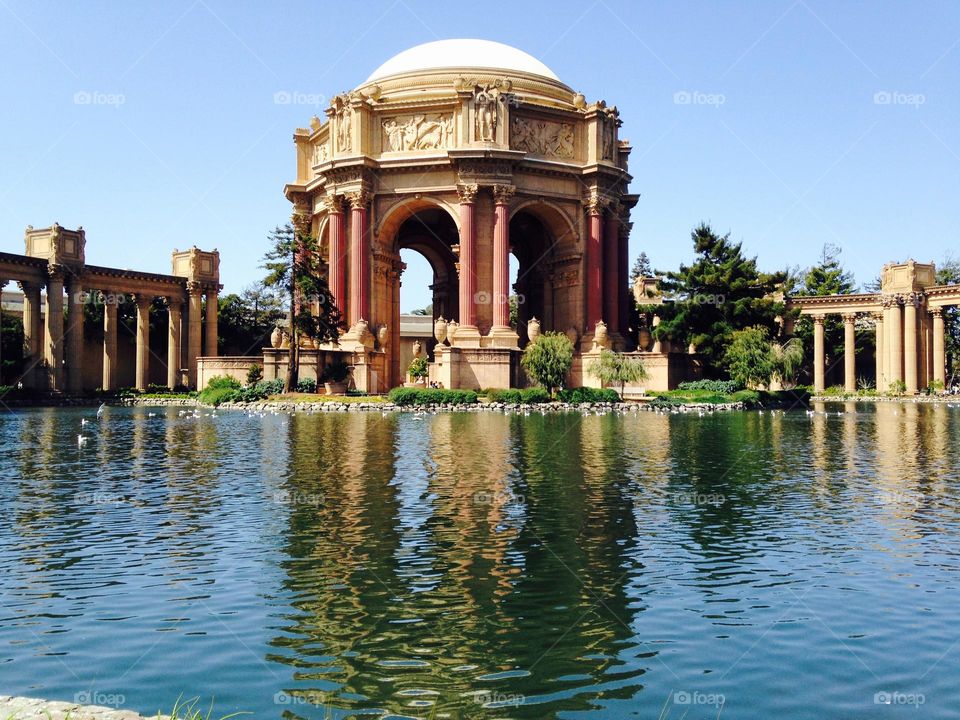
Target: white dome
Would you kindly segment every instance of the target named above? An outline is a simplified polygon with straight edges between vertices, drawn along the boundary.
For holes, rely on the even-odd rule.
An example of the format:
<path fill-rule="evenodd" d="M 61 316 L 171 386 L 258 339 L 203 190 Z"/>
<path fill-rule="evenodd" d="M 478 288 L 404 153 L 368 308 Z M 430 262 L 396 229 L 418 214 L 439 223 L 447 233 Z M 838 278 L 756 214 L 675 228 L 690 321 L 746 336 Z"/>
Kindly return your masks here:
<path fill-rule="evenodd" d="M 473 39 L 448 39 L 422 44 L 408 49 L 392 57 L 371 73 L 366 82 L 370 82 L 391 76 L 427 70 L 462 68 L 479 68 L 521 72 L 542 76 L 559 82 L 558 77 L 544 64 L 529 54 L 511 46 L 489 40 Z"/>

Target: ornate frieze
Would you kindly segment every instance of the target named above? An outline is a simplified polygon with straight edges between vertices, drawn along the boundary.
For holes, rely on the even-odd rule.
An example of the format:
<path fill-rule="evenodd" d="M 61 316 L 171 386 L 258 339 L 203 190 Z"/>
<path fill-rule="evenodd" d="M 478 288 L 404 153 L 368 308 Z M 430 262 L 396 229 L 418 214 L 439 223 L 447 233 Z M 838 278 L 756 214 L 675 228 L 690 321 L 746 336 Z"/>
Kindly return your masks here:
<path fill-rule="evenodd" d="M 453 114 L 429 116 L 422 114 L 412 114 L 387 118 L 382 121 L 382 147 L 387 151 L 417 151 L 449 148 L 454 146 Z"/>
<path fill-rule="evenodd" d="M 574 123 L 543 120 L 518 116 L 514 116 L 511 123 L 510 144 L 511 149 L 519 150 L 545 157 L 563 159 L 573 159 L 575 154 L 574 139 Z"/>

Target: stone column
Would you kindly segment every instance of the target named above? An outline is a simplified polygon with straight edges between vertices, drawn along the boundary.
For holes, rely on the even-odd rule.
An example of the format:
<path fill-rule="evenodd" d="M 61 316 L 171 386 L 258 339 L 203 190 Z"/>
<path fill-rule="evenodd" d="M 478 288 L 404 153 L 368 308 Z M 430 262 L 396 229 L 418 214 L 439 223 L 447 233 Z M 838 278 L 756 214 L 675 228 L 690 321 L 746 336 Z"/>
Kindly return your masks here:
<path fill-rule="evenodd" d="M 82 385 L 84 312 L 83 308 L 84 300 L 83 287 L 78 276 L 71 275 L 67 282 L 67 305 L 66 350 L 67 390 L 72 393 L 82 393 Z"/>
<path fill-rule="evenodd" d="M 188 299 L 188 326 L 187 355 L 188 383 L 192 389 L 203 389 L 197 387 L 198 376 L 197 371 L 197 359 L 201 352 L 202 321 L 201 317 L 203 288 L 197 281 L 187 281 Z"/>
<path fill-rule="evenodd" d="M 364 190 L 347 194 L 351 207 L 350 238 L 350 299 L 348 317 L 348 322 L 351 327 L 362 319 L 370 322 L 370 301 L 369 236 L 367 226 L 367 209 L 368 195 Z"/>
<path fill-rule="evenodd" d="M 814 393 L 820 393 L 825 389 L 824 382 L 825 361 L 824 340 L 824 315 L 813 315 L 814 331 Z"/>
<path fill-rule="evenodd" d="M 104 332 L 102 378 L 102 389 L 107 390 L 112 390 L 116 388 L 116 375 L 118 366 L 117 345 L 118 317 L 118 306 L 113 293 L 109 296 L 104 296 Z"/>
<path fill-rule="evenodd" d="M 634 300 L 629 284 L 629 236 L 632 223 L 618 219 L 619 235 L 619 276 L 618 283 L 620 302 L 619 332 L 626 338 L 628 337 L 630 308 Z M 632 344 L 632 339 L 628 339 L 628 344 Z"/>
<path fill-rule="evenodd" d="M 608 331 L 612 334 L 619 334 L 620 312 L 619 308 L 621 291 L 619 280 L 620 273 L 619 268 L 620 255 L 619 220 L 616 205 L 612 203 L 604 224 L 603 251 L 603 286 L 605 291 L 603 295 L 603 317 L 608 325 Z"/>
<path fill-rule="evenodd" d="M 875 324 L 875 389 L 879 392 L 884 386 L 884 368 L 883 353 L 884 347 L 883 316 L 883 312 L 876 312 L 872 314 Z"/>
<path fill-rule="evenodd" d="M 943 312 L 943 308 L 937 308 L 931 309 L 933 328 L 933 379 L 942 383 L 946 381 L 945 326 Z"/>
<path fill-rule="evenodd" d="M 587 204 L 588 214 L 588 231 L 585 245 L 586 263 L 586 280 L 585 284 L 586 302 L 586 316 L 587 332 L 592 334 L 596 323 L 602 319 L 602 285 L 601 262 L 602 246 L 601 242 L 602 232 L 602 215 L 603 207 L 601 199 L 595 196 Z"/>
<path fill-rule="evenodd" d="M 494 186 L 495 218 L 493 253 L 493 330 L 509 330 L 509 255 L 510 251 L 509 228 L 509 203 L 515 191 L 514 186 Z"/>
<path fill-rule="evenodd" d="M 218 292 L 216 288 L 209 288 L 206 293 L 205 333 L 206 331 L 204 355 L 208 357 L 216 357 L 218 354 Z"/>
<path fill-rule="evenodd" d="M 855 345 L 855 325 L 856 313 L 847 313 L 843 315 L 844 325 L 844 364 L 845 372 L 844 376 L 846 392 L 856 392 Z"/>
<path fill-rule="evenodd" d="M 904 347 L 903 351 L 904 361 L 904 381 L 907 394 L 916 394 L 918 390 L 918 308 L 919 300 L 915 293 L 910 293 L 905 300 L 904 309 L 904 324 L 903 329 Z"/>
<path fill-rule="evenodd" d="M 342 198 L 335 196 L 330 199 L 328 206 L 329 228 L 329 288 L 334 304 L 345 316 L 346 302 L 346 273 L 347 257 L 345 243 L 345 227 Z"/>
<path fill-rule="evenodd" d="M 885 324 L 885 335 L 889 349 L 888 356 L 889 365 L 887 377 L 890 383 L 903 381 L 904 377 L 903 370 L 903 342 L 902 313 L 898 297 L 894 296 L 890 301 L 890 309 L 889 322 Z"/>
<path fill-rule="evenodd" d="M 172 390 L 183 382 L 180 372 L 181 356 L 181 335 L 182 303 L 180 299 L 174 298 L 167 298 L 168 322 L 167 382 L 167 386 Z"/>
<path fill-rule="evenodd" d="M 25 350 L 28 354 L 27 363 L 23 378 L 24 384 L 28 387 L 34 388 L 38 386 L 38 370 L 35 365 L 40 362 L 42 330 L 41 324 L 40 297 L 41 290 L 40 286 L 32 283 L 22 282 L 19 284 L 24 296 L 23 305 L 23 320 Z"/>
<path fill-rule="evenodd" d="M 149 385 L 149 359 L 150 355 L 149 340 L 149 314 L 152 298 L 142 294 L 138 294 L 136 299 L 137 311 L 136 354 L 136 361 L 135 388 L 142 391 Z"/>
<path fill-rule="evenodd" d="M 47 366 L 48 390 L 61 393 L 64 389 L 63 366 L 63 305 L 64 271 L 61 265 L 51 264 L 48 267 L 48 274 L 46 298 L 44 358 Z"/>
<path fill-rule="evenodd" d="M 476 268 L 475 264 L 476 246 L 476 236 L 474 224 L 475 198 L 478 189 L 477 185 L 457 185 L 460 201 L 460 222 L 461 220 L 459 250 L 459 324 L 461 329 L 476 327 L 476 310 L 475 306 L 476 282 Z"/>

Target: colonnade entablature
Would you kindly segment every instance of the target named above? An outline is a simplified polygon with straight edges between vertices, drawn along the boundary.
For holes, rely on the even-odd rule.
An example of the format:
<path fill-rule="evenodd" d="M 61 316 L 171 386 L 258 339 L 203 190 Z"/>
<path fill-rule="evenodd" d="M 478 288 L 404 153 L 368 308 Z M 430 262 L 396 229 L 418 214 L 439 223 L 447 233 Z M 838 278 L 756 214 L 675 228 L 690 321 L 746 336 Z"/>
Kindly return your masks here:
<path fill-rule="evenodd" d="M 21 380 L 25 386 L 57 392 L 66 391 L 75 393 L 96 388 L 84 386 L 84 305 L 102 303 L 104 319 L 101 389 L 116 390 L 119 367 L 117 339 L 119 306 L 126 302 L 136 302 L 136 349 L 135 386 L 143 391 L 149 385 L 151 356 L 149 335 L 151 306 L 156 298 L 163 298 L 168 316 L 167 386 L 196 385 L 197 358 L 202 354 L 217 356 L 217 297 L 219 290 L 219 252 L 193 248 L 172 253 L 172 274 L 168 275 L 90 265 L 85 262 L 86 234 L 82 227 L 72 231 L 55 223 L 47 228 L 28 227 L 25 232 L 25 254 L 0 253 L 0 287 L 15 280 L 23 290 L 23 319 L 26 369 Z M 200 348 L 206 326 L 206 348 Z M 45 295 L 45 305 L 41 308 L 41 290 Z"/>
<path fill-rule="evenodd" d="M 496 379 L 488 374 L 456 382 L 454 386 L 509 387 L 508 370 L 525 338 L 527 321 L 538 320 L 544 329 L 568 333 L 583 352 L 593 348 L 597 323 L 604 323 L 612 346 L 626 348 L 630 297 L 628 257 L 629 216 L 639 197 L 628 192 L 630 144 L 618 136 L 621 122 L 617 108 L 602 101 L 590 102 L 532 59 L 511 65 L 516 55 L 484 56 L 493 67 L 451 66 L 447 53 L 439 66 L 414 68 L 388 63 L 353 91 L 335 96 L 324 114 L 295 131 L 296 180 L 285 186 L 297 232 L 315 237 L 327 267 L 331 295 L 349 325 L 339 346 L 380 353 L 379 388 L 401 384 L 405 369 L 399 367 L 399 324 L 400 250 L 413 249 L 424 255 L 433 268 L 434 321 L 445 321 L 444 341 L 438 341 L 439 352 L 460 348 L 481 365 L 477 351 L 498 351 L 503 371 Z M 527 300 L 511 325 L 510 296 Z M 518 259 L 517 283 L 511 285 L 509 255 Z"/>
<path fill-rule="evenodd" d="M 944 308 L 960 305 L 960 285 L 936 285 L 936 269 L 934 263 L 924 264 L 910 260 L 905 263 L 888 263 L 882 268 L 880 292 L 843 295 L 796 297 L 788 299 L 788 306 L 799 309 L 800 316 L 811 316 L 814 328 L 814 391 L 824 390 L 825 373 L 824 320 L 829 315 L 841 315 L 844 321 L 844 384 L 847 392 L 856 391 L 856 323 L 859 317 L 869 319 L 875 328 L 876 347 L 875 362 L 876 389 L 884 392 L 896 386 L 909 394 L 914 394 L 935 382 L 942 387 L 946 379 L 946 354 Z"/>

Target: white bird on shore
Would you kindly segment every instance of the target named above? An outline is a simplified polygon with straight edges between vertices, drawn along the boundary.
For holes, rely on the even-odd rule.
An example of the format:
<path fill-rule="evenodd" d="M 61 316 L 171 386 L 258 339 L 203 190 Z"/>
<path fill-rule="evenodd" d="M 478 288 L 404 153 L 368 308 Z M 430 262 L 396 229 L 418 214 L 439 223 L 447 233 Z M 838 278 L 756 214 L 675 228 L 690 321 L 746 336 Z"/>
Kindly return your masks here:
<path fill-rule="evenodd" d="M 89 421 L 85 418 L 82 418 L 81 421 L 81 427 L 85 426 L 87 425 Z"/>
<path fill-rule="evenodd" d="M 87 442 L 88 440 L 89 439 L 81 434 L 78 434 L 77 439 L 78 447 L 84 447 Z"/>

